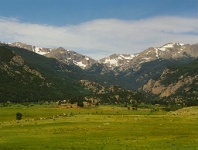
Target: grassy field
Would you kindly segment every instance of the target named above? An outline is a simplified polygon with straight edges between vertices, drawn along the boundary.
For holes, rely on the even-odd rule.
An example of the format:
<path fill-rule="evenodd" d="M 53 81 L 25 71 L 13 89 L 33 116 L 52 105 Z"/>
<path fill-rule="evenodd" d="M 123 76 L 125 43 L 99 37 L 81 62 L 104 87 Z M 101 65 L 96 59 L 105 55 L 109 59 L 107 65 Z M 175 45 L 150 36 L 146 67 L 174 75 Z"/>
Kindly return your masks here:
<path fill-rule="evenodd" d="M 63 108 L 57 108 L 52 105 L 36 105 L 28 107 L 20 105 L 13 105 L 9 107 L 0 107 L 0 149 L 5 150 L 25 150 L 48 149 L 57 150 L 61 149 L 92 150 L 136 150 L 161 150 L 198 150 L 198 107 L 188 107 L 172 112 L 166 112 L 161 110 L 153 112 L 149 109 L 128 110 L 124 107 L 108 106 L 102 106 L 95 108 L 88 109 L 78 108 L 73 108 L 69 109 Z M 16 113 L 20 111 L 23 115 L 23 119 L 18 122 L 16 119 Z"/>

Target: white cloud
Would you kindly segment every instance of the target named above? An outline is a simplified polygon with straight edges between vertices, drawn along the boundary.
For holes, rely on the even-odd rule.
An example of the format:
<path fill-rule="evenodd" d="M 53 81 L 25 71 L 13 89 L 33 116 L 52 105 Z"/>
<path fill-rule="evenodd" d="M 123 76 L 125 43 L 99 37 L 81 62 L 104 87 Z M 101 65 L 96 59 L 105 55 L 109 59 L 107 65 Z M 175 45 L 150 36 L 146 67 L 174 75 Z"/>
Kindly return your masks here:
<path fill-rule="evenodd" d="M 164 44 L 169 42 L 194 43 L 198 43 L 198 18 L 188 18 L 176 17 L 162 16 L 164 17 L 159 17 L 128 21 L 112 19 L 105 19 L 95 20 L 77 25 L 71 25 L 59 27 L 55 26 L 43 25 L 20 22 L 19 20 L 2 17 L 0 19 L 0 33 L 1 41 L 6 42 L 14 42 L 18 41 L 38 46 L 49 47 L 59 47 L 59 46 L 76 51 L 83 54 L 90 56 L 93 58 L 98 59 L 114 53 L 120 53 L 133 54 L 144 50 L 149 47 L 154 46 L 160 46 Z"/>

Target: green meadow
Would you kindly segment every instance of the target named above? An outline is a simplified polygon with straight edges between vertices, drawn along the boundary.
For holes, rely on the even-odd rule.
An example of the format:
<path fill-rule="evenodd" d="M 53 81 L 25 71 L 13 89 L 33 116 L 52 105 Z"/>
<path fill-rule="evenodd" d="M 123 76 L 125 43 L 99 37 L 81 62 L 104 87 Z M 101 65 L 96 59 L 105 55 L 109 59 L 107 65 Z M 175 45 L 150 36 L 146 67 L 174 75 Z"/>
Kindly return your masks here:
<path fill-rule="evenodd" d="M 62 149 L 71 150 L 139 150 L 198 150 L 198 107 L 188 107 L 177 110 L 176 111 L 168 112 L 160 108 L 156 111 L 152 111 L 152 109 L 142 109 L 134 110 L 116 106 L 102 106 L 91 108 L 58 108 L 55 104 L 45 105 L 37 105 L 25 106 L 18 104 L 0 107 L 0 150 L 38 150 L 36 149 L 56 150 Z M 18 112 L 22 113 L 22 120 L 16 120 L 16 113 Z"/>

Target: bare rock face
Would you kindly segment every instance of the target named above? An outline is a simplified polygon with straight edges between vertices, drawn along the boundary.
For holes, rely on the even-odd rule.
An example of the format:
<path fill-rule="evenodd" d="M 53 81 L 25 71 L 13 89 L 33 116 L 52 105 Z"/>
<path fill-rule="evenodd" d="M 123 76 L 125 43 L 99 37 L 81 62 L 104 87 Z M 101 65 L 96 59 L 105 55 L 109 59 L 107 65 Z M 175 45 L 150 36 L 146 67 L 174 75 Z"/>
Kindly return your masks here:
<path fill-rule="evenodd" d="M 154 94 L 162 96 L 162 95 L 166 96 L 165 95 L 167 96 L 170 95 L 170 94 L 172 90 L 170 90 L 171 86 L 170 84 L 168 89 L 167 87 L 165 87 L 162 83 L 161 85 L 161 80 L 163 80 L 170 71 L 171 70 L 167 69 L 163 71 L 160 77 L 160 80 L 155 80 L 157 81 L 150 79 L 147 84 L 143 86 L 143 90 L 147 92 L 150 92 Z"/>
<path fill-rule="evenodd" d="M 24 65 L 24 61 L 22 57 L 18 55 L 17 55 L 13 57 L 11 63 L 12 63 L 18 66 L 23 66 Z"/>
<path fill-rule="evenodd" d="M 144 85 L 143 90 L 147 92 L 152 92 L 150 93 L 157 94 L 158 95 L 162 93 L 163 90 L 164 92 L 165 87 L 162 86 L 164 85 L 161 85 L 159 81 L 155 81 L 151 79 L 151 81 L 150 79 L 146 85 Z"/>
<path fill-rule="evenodd" d="M 149 92 L 160 96 L 161 97 L 167 97 L 172 95 L 176 93 L 180 90 L 182 90 L 186 92 L 188 92 L 192 87 L 191 85 L 198 80 L 198 75 L 195 73 L 183 72 L 183 74 L 179 76 L 176 76 L 176 75 L 179 71 L 179 69 L 173 70 L 165 69 L 161 75 L 158 80 L 155 80 L 151 79 L 143 86 L 143 90 L 146 92 Z M 169 84 L 165 84 L 164 80 L 165 81 L 168 80 L 167 76 L 172 76 L 172 78 L 175 78 L 174 81 L 170 82 Z M 198 70 L 196 69 L 194 72 L 195 72 Z M 193 87 L 194 89 L 194 86 Z"/>
<path fill-rule="evenodd" d="M 52 49 L 50 53 L 44 55 L 47 57 L 51 58 L 55 58 L 60 61 L 67 64 L 73 64 L 80 67 L 80 68 L 85 69 L 89 68 L 91 66 L 97 62 L 93 59 L 87 56 L 79 54 L 79 53 L 73 51 L 67 50 L 63 49 L 65 48 L 60 47 L 58 48 Z"/>

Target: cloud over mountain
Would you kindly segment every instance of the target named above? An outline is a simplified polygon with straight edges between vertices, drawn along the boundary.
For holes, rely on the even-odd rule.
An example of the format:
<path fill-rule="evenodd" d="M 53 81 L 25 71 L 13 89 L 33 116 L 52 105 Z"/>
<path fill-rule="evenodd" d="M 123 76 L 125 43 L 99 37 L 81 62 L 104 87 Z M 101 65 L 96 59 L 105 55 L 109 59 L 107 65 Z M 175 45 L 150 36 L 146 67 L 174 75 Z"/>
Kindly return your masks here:
<path fill-rule="evenodd" d="M 172 42 L 193 43 L 197 43 L 198 35 L 198 22 L 197 18 L 172 17 L 166 16 L 150 18 L 139 20 L 133 20 L 129 21 L 114 19 L 102 19 L 94 20 L 80 24 L 76 25 L 54 26 L 47 25 L 22 22 L 19 20 L 11 18 L 0 17 L 0 31 L 1 41 L 6 42 L 14 42 L 18 41 L 34 45 L 46 47 L 57 47 L 61 46 L 67 49 L 71 49 L 84 54 L 92 57 L 98 59 L 113 53 L 129 53 L 131 54 L 139 52 L 151 46 L 159 46 L 165 43 Z"/>

